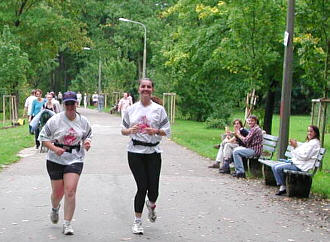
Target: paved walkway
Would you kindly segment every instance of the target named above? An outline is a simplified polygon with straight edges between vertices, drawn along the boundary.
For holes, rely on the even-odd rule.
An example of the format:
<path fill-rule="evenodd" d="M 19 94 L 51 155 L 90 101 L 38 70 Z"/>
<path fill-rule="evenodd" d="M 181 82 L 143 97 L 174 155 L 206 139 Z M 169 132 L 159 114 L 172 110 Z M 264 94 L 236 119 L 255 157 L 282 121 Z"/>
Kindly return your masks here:
<path fill-rule="evenodd" d="M 133 235 L 130 230 L 133 219 L 133 200 L 135 192 L 135 184 L 128 167 L 125 148 L 129 138 L 120 135 L 120 118 L 92 110 L 80 110 L 90 121 L 94 130 L 93 146 L 87 156 L 83 173 L 78 187 L 77 206 L 73 223 L 76 235 L 67 237 L 61 234 L 63 211 L 61 209 L 61 220 L 58 225 L 51 224 L 48 216 L 50 209 L 50 183 L 45 167 L 45 155 L 32 148 L 23 151 L 21 160 L 0 172 L 0 241 L 77 241 L 81 242 L 98 241 L 240 241 L 329 241 L 329 202 L 312 199 L 305 200 L 274 196 L 275 188 L 265 187 L 260 180 L 238 180 L 226 175 L 219 175 L 216 170 L 211 170 L 206 168 L 210 161 L 168 140 L 161 142 L 164 150 L 159 199 L 157 204 L 158 220 L 153 224 L 149 223 L 144 213 L 143 222 L 145 232 L 144 236 Z"/>

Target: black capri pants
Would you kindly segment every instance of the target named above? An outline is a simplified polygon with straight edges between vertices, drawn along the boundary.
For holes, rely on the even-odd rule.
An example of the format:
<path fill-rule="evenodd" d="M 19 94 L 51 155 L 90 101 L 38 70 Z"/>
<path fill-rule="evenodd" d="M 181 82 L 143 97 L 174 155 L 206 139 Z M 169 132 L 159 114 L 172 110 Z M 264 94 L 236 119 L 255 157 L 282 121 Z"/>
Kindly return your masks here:
<path fill-rule="evenodd" d="M 150 202 L 156 202 L 158 195 L 159 185 L 159 181 L 161 166 L 161 154 L 156 152 L 151 154 L 143 154 L 128 152 L 128 160 L 129 166 L 132 172 L 137 185 L 137 192 L 135 196 L 134 204 L 134 208 L 136 213 L 142 213 L 145 201 L 146 194 Z"/>

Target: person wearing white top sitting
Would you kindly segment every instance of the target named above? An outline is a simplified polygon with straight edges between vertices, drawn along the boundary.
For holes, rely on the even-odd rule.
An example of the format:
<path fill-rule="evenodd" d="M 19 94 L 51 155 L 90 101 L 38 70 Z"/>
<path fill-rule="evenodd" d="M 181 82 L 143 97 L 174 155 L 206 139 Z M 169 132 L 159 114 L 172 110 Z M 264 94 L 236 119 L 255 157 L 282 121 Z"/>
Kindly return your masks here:
<path fill-rule="evenodd" d="M 316 159 L 320 149 L 320 140 L 319 142 L 320 135 L 318 127 L 313 125 L 308 126 L 306 142 L 299 145 L 296 140 L 292 139 L 289 140 L 290 144 L 294 149 L 291 151 L 292 159 L 287 162 L 281 162 L 271 167 L 278 186 L 280 186 L 280 188 L 276 195 L 282 195 L 286 193 L 285 179 L 285 175 L 284 170 L 307 171 L 313 168 Z"/>
<path fill-rule="evenodd" d="M 155 222 L 156 218 L 155 207 L 156 209 L 156 201 L 158 197 L 159 181 L 161 166 L 161 151 L 159 144 L 163 136 L 170 137 L 170 124 L 166 113 L 164 107 L 152 101 L 151 96 L 154 89 L 152 80 L 148 79 L 142 79 L 139 83 L 139 88 L 140 100 L 128 108 L 122 120 L 122 128 L 121 133 L 131 137 L 128 146 L 128 163 L 137 185 L 137 192 L 134 201 L 135 218 L 132 229 L 134 234 L 143 234 L 142 220 L 141 220 L 146 194 L 149 198 L 146 202 L 146 206 L 148 210 L 148 217 L 151 222 Z"/>
<path fill-rule="evenodd" d="M 83 162 L 85 154 L 84 150 L 88 151 L 91 146 L 91 140 L 92 132 L 91 127 L 87 119 L 76 112 L 77 104 L 77 95 L 70 91 L 63 94 L 63 102 L 65 111 L 57 114 L 50 118 L 43 128 L 39 135 L 39 139 L 49 150 L 47 156 L 47 170 L 50 177 L 52 190 L 51 197 L 52 210 L 50 215 L 51 223 L 58 224 L 59 216 L 60 203 L 64 195 L 64 216 L 63 233 L 66 235 L 73 235 L 74 232 L 71 223 L 75 208 L 75 197 L 78 183 L 83 167 Z"/>

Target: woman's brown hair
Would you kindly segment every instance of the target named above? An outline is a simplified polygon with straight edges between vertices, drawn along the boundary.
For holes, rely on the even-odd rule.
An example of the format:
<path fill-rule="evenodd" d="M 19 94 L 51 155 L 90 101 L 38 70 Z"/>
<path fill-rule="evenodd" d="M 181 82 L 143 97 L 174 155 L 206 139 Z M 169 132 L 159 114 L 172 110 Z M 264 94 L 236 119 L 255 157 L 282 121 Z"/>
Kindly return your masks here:
<path fill-rule="evenodd" d="M 314 125 L 309 125 L 308 127 L 313 129 L 314 133 L 315 133 L 315 137 L 313 137 L 319 140 L 320 138 L 320 132 L 318 127 Z M 308 140 L 308 136 L 307 135 L 306 140 Z"/>
<path fill-rule="evenodd" d="M 235 125 L 235 122 L 239 122 L 239 123 L 241 127 L 242 128 L 243 128 L 243 124 L 241 120 L 239 119 L 235 119 L 232 124 Z"/>
<path fill-rule="evenodd" d="M 142 81 L 147 80 L 145 81 L 150 81 L 153 88 L 154 88 L 154 83 L 152 79 L 148 78 L 142 78 L 138 80 L 140 86 L 141 82 Z"/>

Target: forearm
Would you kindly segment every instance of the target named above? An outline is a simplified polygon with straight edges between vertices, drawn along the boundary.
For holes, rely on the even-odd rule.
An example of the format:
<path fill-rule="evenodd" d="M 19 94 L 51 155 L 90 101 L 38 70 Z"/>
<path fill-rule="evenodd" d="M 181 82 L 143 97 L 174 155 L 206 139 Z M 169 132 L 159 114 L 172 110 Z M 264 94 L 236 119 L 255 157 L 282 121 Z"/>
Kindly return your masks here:
<path fill-rule="evenodd" d="M 49 149 L 55 152 L 56 152 L 57 147 L 50 141 L 42 141 L 43 145 Z"/>
<path fill-rule="evenodd" d="M 122 129 L 121 131 L 122 135 L 126 135 L 125 136 L 132 134 L 132 129 L 130 128 L 126 129 Z"/>
<path fill-rule="evenodd" d="M 158 133 L 156 133 L 160 136 L 166 136 L 166 134 L 164 130 L 160 129 L 158 129 Z"/>
<path fill-rule="evenodd" d="M 165 131 L 161 129 L 156 129 L 152 128 L 147 131 L 147 132 L 149 135 L 153 135 L 166 136 L 166 135 Z M 122 129 L 121 131 L 122 135 L 127 135 L 125 136 L 132 134 L 134 134 L 134 128 L 129 128 L 127 129 Z"/>

